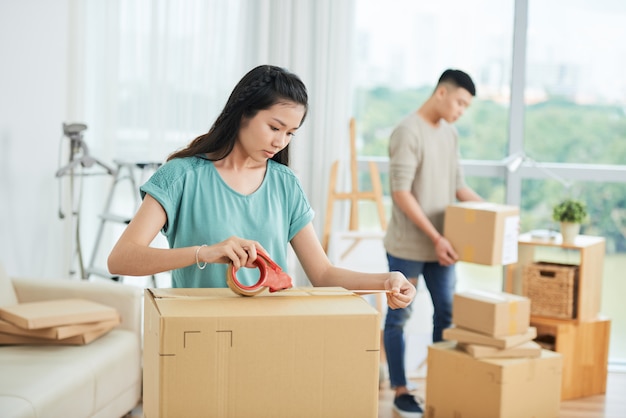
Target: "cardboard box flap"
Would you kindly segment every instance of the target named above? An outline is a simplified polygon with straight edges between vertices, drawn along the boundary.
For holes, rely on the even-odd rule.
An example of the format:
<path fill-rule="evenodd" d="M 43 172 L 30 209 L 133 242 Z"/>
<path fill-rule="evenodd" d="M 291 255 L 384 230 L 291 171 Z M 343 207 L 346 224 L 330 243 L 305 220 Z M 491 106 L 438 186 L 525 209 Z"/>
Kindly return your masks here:
<path fill-rule="evenodd" d="M 529 327 L 526 333 L 509 336 L 496 337 L 485 335 L 481 333 L 455 326 L 443 330 L 443 337 L 447 340 L 453 340 L 462 343 L 471 343 L 495 347 L 503 349 L 508 348 L 533 340 L 537 335 L 537 331 L 536 327 Z"/>
<path fill-rule="evenodd" d="M 363 298 L 349 291 L 340 288 L 290 289 L 272 294 L 265 293 L 250 297 L 242 297 L 227 289 L 164 289 L 169 291 L 155 293 L 155 289 L 146 289 L 155 296 L 154 303 L 163 317 L 247 317 L 255 315 L 268 316 L 331 316 L 344 315 L 347 311 L 354 315 L 371 315 L 374 308 L 370 305 L 364 302 Z M 315 303 L 302 303 L 303 299 L 315 298 Z M 342 298 L 342 304 L 335 303 L 338 297 Z"/>
<path fill-rule="evenodd" d="M 145 290 L 150 293 L 154 299 L 177 298 L 197 298 L 195 299 L 207 298 L 240 297 L 227 288 L 221 288 L 217 289 L 211 288 L 149 288 Z"/>
<path fill-rule="evenodd" d="M 478 361 L 499 366 L 503 366 L 513 364 L 523 364 L 533 359 L 525 358 L 484 358 L 482 359 L 478 359 Z M 549 350 L 542 349 L 539 358 L 562 358 L 562 354 Z M 555 374 L 560 374 L 561 372 L 560 368 L 555 368 L 554 370 Z M 529 371 L 532 372 L 532 370 Z"/>
<path fill-rule="evenodd" d="M 542 349 L 540 345 L 533 341 L 528 341 L 509 348 L 503 349 L 491 346 L 466 343 L 457 343 L 457 346 L 474 357 L 475 358 L 500 358 L 523 357 L 538 357 L 541 355 Z"/>
<path fill-rule="evenodd" d="M 482 201 L 469 201 L 465 202 L 459 202 L 450 206 L 454 207 L 458 207 L 462 208 L 478 210 L 494 212 L 517 212 L 519 208 L 516 206 L 506 205 L 490 202 Z"/>
<path fill-rule="evenodd" d="M 509 293 L 501 292 L 486 291 L 478 289 L 472 289 L 457 293 L 460 296 L 465 297 L 482 301 L 496 304 L 501 303 L 509 303 L 524 302 L 528 300 L 527 297 Z"/>
<path fill-rule="evenodd" d="M 147 290 L 152 294 L 155 299 L 173 298 L 218 299 L 231 297 L 234 298 L 241 298 L 242 296 L 236 294 L 228 288 L 152 288 Z M 323 295 L 321 296 L 337 295 L 341 296 L 354 295 L 354 293 L 342 287 L 298 287 L 284 290 L 272 293 L 266 290 L 254 296 L 254 298 L 263 297 L 308 296 Z"/>

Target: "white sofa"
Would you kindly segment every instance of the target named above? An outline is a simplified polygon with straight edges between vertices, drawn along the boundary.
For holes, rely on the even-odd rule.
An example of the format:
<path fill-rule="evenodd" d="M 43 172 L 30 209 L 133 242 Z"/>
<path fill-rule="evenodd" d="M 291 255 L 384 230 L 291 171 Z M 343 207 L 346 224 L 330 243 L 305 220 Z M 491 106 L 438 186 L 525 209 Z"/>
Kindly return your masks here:
<path fill-rule="evenodd" d="M 84 418 L 88 417 L 109 418 L 120 418 L 129 413 L 140 401 L 142 380 L 141 355 L 142 288 L 110 282 L 92 282 L 86 281 L 9 278 L 0 263 L 0 307 L 22 302 L 66 298 L 84 298 L 114 307 L 121 315 L 122 323 L 112 331 L 87 345 L 79 346 L 52 346 L 32 345 L 0 346 L 0 418 Z"/>

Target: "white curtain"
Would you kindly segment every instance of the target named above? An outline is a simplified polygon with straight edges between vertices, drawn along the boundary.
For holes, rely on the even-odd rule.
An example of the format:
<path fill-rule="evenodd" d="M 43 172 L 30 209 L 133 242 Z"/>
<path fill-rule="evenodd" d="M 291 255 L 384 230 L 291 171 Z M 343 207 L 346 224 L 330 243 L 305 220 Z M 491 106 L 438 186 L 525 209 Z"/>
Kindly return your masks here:
<path fill-rule="evenodd" d="M 87 124 L 91 151 L 102 160 L 163 161 L 168 154 L 208 130 L 237 81 L 250 69 L 259 64 L 271 64 L 286 67 L 300 76 L 309 89 L 310 109 L 307 120 L 292 144 L 291 166 L 299 176 L 316 212 L 315 227 L 320 234 L 324 219 L 329 169 L 333 161 L 346 158 L 349 151 L 348 125 L 351 114 L 351 55 L 354 4 L 353 0 L 172 0 L 107 0 L 75 3 L 74 29 L 84 35 L 73 37 L 72 60 L 74 72 L 83 75 L 71 83 L 70 106 L 73 118 Z M 89 255 L 97 226 L 97 216 L 103 205 L 108 185 L 105 179 L 93 181 L 85 192 L 82 214 L 83 249 Z M 111 242 L 100 248 L 110 249 Z"/>

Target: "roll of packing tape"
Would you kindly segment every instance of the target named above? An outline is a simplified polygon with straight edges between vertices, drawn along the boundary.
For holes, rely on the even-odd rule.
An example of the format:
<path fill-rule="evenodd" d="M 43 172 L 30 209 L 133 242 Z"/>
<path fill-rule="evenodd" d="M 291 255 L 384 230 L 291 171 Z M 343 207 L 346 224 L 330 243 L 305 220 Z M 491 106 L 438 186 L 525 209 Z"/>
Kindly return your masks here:
<path fill-rule="evenodd" d="M 293 287 L 291 277 L 284 272 L 268 255 L 261 251 L 257 250 L 257 258 L 254 263 L 260 272 L 259 280 L 254 285 L 248 286 L 241 284 L 237 278 L 237 273 L 238 269 L 231 263 L 228 268 L 226 274 L 226 281 L 229 288 L 234 292 L 242 296 L 253 296 L 263 291 L 267 287 L 271 293 Z"/>
<path fill-rule="evenodd" d="M 242 296 L 253 296 L 263 291 L 265 287 L 261 285 L 266 281 L 267 270 L 264 263 L 258 257 L 255 264 L 260 271 L 260 277 L 256 284 L 250 286 L 246 286 L 239 282 L 236 275 L 238 269 L 231 263 L 227 270 L 226 279 L 228 287 L 234 292 Z"/>

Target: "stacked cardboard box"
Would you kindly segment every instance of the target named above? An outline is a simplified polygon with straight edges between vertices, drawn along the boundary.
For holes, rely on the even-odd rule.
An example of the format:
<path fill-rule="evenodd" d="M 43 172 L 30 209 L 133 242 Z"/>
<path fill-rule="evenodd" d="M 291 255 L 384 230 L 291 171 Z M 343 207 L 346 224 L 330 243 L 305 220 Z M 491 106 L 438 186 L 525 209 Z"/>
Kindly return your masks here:
<path fill-rule="evenodd" d="M 544 349 L 531 340 L 536 336 L 536 329 L 530 326 L 530 302 L 526 297 L 500 292 L 469 291 L 455 294 L 453 313 L 454 327 L 444 330 L 444 339 L 449 340 L 429 346 L 426 403 L 426 418 L 433 418 L 457 416 L 465 418 L 558 416 L 559 410 L 562 363 L 561 355 Z"/>
<path fill-rule="evenodd" d="M 120 316 L 114 308 L 84 299 L 59 299 L 25 303 L 0 308 L 0 344 L 26 344 L 43 345 L 50 344 L 73 345 L 82 345 L 87 344 L 107 333 L 120 323 Z"/>
<path fill-rule="evenodd" d="M 536 336 L 536 329 L 530 326 L 530 300 L 526 297 L 500 292 L 489 292 L 477 290 L 454 294 L 453 323 L 457 326 L 444 331 L 444 339 L 458 341 L 460 347 L 475 357 L 540 357 L 541 347 L 532 341 Z"/>

